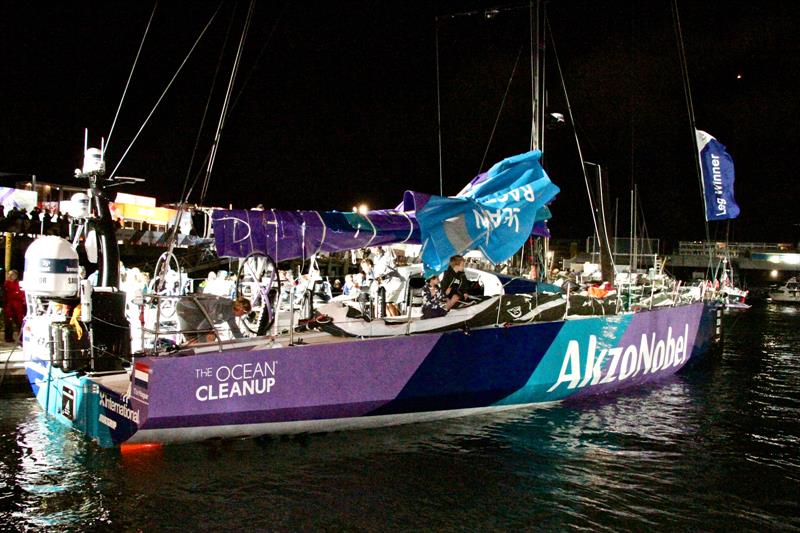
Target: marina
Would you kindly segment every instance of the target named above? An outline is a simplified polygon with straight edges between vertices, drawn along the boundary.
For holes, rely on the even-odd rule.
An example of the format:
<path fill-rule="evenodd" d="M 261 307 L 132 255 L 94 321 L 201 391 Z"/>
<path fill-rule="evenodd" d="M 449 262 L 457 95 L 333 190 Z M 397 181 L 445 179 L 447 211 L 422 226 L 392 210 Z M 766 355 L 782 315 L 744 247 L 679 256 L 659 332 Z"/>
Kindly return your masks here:
<path fill-rule="evenodd" d="M 800 425 L 795 415 L 800 379 L 794 360 L 800 348 L 796 327 L 797 309 L 769 304 L 723 319 L 728 336 L 723 352 L 706 367 L 675 375 L 654 386 L 563 405 L 389 428 L 291 437 L 187 444 L 137 452 L 102 449 L 47 417 L 28 394 L 0 398 L 0 451 L 4 457 L 0 480 L 4 485 L 0 520 L 19 529 L 76 529 L 167 530 L 181 528 L 201 515 L 207 529 L 221 530 L 242 522 L 255 529 L 389 529 L 484 530 L 530 529 L 557 530 L 578 527 L 601 529 L 701 529 L 798 530 L 796 498 Z"/>
<path fill-rule="evenodd" d="M 188 9 L 134 5 L 97 17 L 120 29 L 114 44 L 91 58 L 109 65 L 95 83 L 84 76 L 87 95 L 101 88 L 120 97 L 115 112 L 95 94 L 77 139 L 74 116 L 60 141 L 71 148 L 32 158 L 22 145 L 0 154 L 0 163 L 23 171 L 0 172 L 0 229 L 4 247 L 2 300 L 6 343 L 0 346 L 0 520 L 14 529 L 123 530 L 142 528 L 130 519 L 132 501 L 179 505 L 180 494 L 192 498 L 185 512 L 223 497 L 242 512 L 231 522 L 226 511 L 205 522 L 212 529 L 715 529 L 744 525 L 746 530 L 797 528 L 796 318 L 800 245 L 785 201 L 765 205 L 785 188 L 775 178 L 779 157 L 754 163 L 755 140 L 726 117 L 742 109 L 742 92 L 761 84 L 753 59 L 704 70 L 705 6 L 525 4 L 458 6 L 446 2 L 332 15 L 330 5 L 305 13 L 290 5 L 264 10 L 256 1 Z M 423 489 L 404 499 L 386 489 L 408 459 Z M 299 516 L 320 489 L 345 498 L 335 509 Z M 758 17 L 764 35 L 783 35 L 786 19 Z M 148 529 L 174 529 L 173 517 L 143 516 Z M 178 499 L 169 502 L 135 479 L 173 490 Z M 390 499 L 365 512 L 362 493 Z M 121 63 L 128 62 L 125 87 L 109 90 L 109 80 L 121 81 Z M 705 496 L 696 496 L 706 471 L 714 471 Z M 607 35 L 604 46 L 591 46 L 588 35 Z M 429 66 L 431 86 L 424 88 L 420 64 Z M 457 521 L 440 504 L 468 512 Z M 779 47 L 789 41 L 764 39 L 760 47 Z M 744 476 L 761 476 L 771 484 L 748 484 Z M 747 393 L 761 398 L 732 409 Z M 134 501 L 118 485 L 134 483 Z M 275 496 L 279 506 L 246 495 Z M 747 419 L 752 427 L 719 421 Z"/>

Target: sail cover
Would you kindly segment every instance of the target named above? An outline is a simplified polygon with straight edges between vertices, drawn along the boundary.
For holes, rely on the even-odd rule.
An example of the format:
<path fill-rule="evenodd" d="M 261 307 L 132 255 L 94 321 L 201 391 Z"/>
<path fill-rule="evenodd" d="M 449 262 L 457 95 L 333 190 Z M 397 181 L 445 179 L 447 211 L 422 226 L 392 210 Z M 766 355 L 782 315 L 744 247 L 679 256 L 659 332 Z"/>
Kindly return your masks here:
<path fill-rule="evenodd" d="M 549 211 L 546 206 L 559 192 L 558 187 L 552 183 L 540 164 L 541 151 L 536 150 L 508 158 L 496 164 L 484 176 L 479 176 L 456 197 L 447 198 L 433 195 L 416 213 L 423 245 L 422 255 L 427 275 L 445 270 L 452 255 L 462 254 L 468 250 L 479 249 L 491 262 L 498 263 L 510 258 L 526 241 L 531 234 L 538 216 L 540 221 L 549 216 Z"/>
<path fill-rule="evenodd" d="M 245 257 L 251 253 L 258 252 L 269 255 L 276 261 L 307 258 L 314 254 L 322 252 L 333 252 L 398 243 L 420 244 L 419 231 L 414 219 L 408 214 L 391 211 L 372 211 L 364 215 L 353 212 L 343 212 L 256 210 L 215 210 L 212 215 L 216 248 L 219 256 L 234 257 Z"/>
<path fill-rule="evenodd" d="M 702 130 L 696 130 L 697 145 L 700 157 L 701 175 L 702 179 L 706 221 L 713 221 L 738 218 L 740 211 L 734 197 L 734 185 L 735 177 L 733 161 L 723 145 L 712 136 Z"/>

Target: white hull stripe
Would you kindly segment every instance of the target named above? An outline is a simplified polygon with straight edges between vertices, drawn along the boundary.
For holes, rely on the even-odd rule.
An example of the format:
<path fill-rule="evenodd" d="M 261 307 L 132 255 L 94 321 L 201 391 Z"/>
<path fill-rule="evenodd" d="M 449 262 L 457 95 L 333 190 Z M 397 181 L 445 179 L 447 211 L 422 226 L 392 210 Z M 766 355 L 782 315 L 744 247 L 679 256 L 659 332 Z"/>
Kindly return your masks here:
<path fill-rule="evenodd" d="M 126 442 L 135 443 L 172 443 L 224 438 L 244 438 L 262 435 L 277 435 L 339 431 L 384 427 L 415 423 L 425 422 L 525 408 L 549 407 L 559 402 L 538 403 L 495 406 L 427 412 L 331 419 L 235 425 L 205 426 L 200 427 L 139 430 Z"/>

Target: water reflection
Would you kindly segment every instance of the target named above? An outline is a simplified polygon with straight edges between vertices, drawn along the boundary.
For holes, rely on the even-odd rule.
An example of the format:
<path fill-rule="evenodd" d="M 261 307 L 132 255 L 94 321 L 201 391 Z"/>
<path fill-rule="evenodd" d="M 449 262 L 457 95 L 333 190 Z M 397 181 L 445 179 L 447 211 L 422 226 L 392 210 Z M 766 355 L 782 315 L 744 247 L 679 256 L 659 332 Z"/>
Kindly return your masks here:
<path fill-rule="evenodd" d="M 726 317 L 729 341 L 717 361 L 646 389 L 632 389 L 619 395 L 485 416 L 393 428 L 282 439 L 268 438 L 175 446 L 127 452 L 100 449 L 43 416 L 32 399 L 0 399 L 0 522 L 22 529 L 129 530 L 185 529 L 189 523 L 210 530 L 244 527 L 251 529 L 467 529 L 472 530 L 529 529 L 747 529 L 752 530 L 800 528 L 797 494 L 800 488 L 800 373 L 796 363 L 800 348 L 795 316 L 769 307 Z"/>

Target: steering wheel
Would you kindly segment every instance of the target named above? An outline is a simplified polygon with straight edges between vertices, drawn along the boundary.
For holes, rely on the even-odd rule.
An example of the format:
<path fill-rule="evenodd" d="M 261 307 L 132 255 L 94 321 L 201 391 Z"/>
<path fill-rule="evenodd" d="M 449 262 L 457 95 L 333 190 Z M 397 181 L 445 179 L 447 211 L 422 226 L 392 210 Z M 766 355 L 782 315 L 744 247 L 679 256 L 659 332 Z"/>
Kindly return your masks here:
<path fill-rule="evenodd" d="M 250 277 L 254 280 L 252 289 L 246 297 L 250 299 L 252 309 L 250 313 L 239 318 L 240 323 L 253 335 L 266 335 L 273 323 L 275 318 L 274 307 L 278 292 L 277 265 L 269 255 L 256 251 L 247 255 L 241 263 L 237 278 L 236 293 L 237 298 L 244 296 L 242 288 L 244 277 Z"/>

